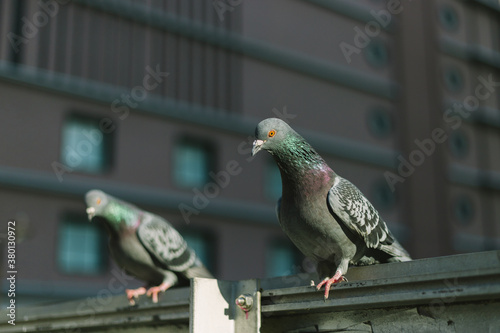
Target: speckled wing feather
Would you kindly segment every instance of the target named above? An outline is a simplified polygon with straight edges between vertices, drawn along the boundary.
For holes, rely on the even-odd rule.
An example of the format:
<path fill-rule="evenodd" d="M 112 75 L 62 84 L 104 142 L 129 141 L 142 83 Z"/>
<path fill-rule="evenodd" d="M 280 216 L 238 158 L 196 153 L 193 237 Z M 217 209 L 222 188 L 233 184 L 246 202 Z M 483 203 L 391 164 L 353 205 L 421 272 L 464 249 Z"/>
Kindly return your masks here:
<path fill-rule="evenodd" d="M 196 255 L 187 245 L 187 244 L 180 234 L 166 221 L 152 214 L 146 213 L 142 216 L 142 222 L 138 229 L 137 234 L 139 239 L 146 249 L 159 261 L 167 266 L 172 271 L 182 272 L 191 267 L 196 262 Z"/>
<path fill-rule="evenodd" d="M 351 230 L 362 238 L 368 248 L 380 249 L 384 245 L 390 245 L 395 241 L 384 222 L 380 217 L 377 211 L 359 190 L 359 189 L 350 182 L 342 177 L 336 176 L 334 183 L 329 192 L 328 197 L 328 203 L 333 213 Z"/>

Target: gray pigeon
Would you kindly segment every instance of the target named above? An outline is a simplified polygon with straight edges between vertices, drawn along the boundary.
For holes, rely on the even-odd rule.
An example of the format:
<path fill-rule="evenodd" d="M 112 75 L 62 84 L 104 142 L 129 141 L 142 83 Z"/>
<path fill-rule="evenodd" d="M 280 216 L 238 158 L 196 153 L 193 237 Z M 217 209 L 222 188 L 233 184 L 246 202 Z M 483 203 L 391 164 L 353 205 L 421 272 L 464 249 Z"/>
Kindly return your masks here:
<path fill-rule="evenodd" d="M 279 168 L 282 181 L 282 198 L 278 201 L 277 210 L 278 219 L 283 230 L 303 254 L 315 260 L 318 264 L 318 273 L 321 281 L 317 286 L 317 291 L 325 284 L 324 300 L 328 298 L 331 284 L 343 281 L 349 264 L 358 265 L 393 262 L 411 261 L 410 255 L 397 241 L 391 233 L 377 211 L 357 187 L 347 180 L 337 175 L 303 137 L 282 120 L 274 118 L 268 118 L 259 123 L 255 132 L 256 139 L 253 144 L 252 156 L 264 149 L 271 153 Z"/>
<path fill-rule="evenodd" d="M 130 304 L 135 304 L 134 299 L 143 294 L 150 296 L 155 304 L 158 300 L 158 293 L 182 282 L 186 285 L 190 278 L 196 277 L 213 278 L 213 277 L 179 233 L 164 219 L 154 214 L 144 211 L 133 205 L 118 199 L 99 190 L 92 190 L 86 193 L 87 214 L 90 220 L 102 220 L 109 234 L 109 246 L 111 254 L 117 264 L 129 274 L 147 283 L 146 287 L 125 290 Z"/>

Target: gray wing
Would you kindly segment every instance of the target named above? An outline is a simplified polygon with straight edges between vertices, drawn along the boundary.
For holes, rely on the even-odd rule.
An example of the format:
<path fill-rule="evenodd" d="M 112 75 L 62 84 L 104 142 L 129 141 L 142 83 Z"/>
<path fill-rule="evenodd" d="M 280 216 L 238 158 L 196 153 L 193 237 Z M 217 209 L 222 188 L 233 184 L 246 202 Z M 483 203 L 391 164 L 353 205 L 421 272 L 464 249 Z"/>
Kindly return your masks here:
<path fill-rule="evenodd" d="M 357 187 L 347 180 L 341 177 L 337 176 L 333 185 L 328 194 L 328 203 L 331 210 L 341 221 L 346 226 L 352 231 L 363 239 L 368 248 L 375 248 L 379 249 L 383 246 L 393 244 L 395 240 L 389 231 L 386 225 L 370 202 L 368 201 Z"/>
<path fill-rule="evenodd" d="M 195 262 L 197 258 L 194 252 L 188 247 L 186 242 L 182 237 L 168 222 L 157 216 L 149 213 L 144 213 L 141 224 L 138 228 L 137 233 L 138 238 L 147 250 L 151 254 L 161 263 L 167 266 L 171 271 L 182 272 L 191 267 Z"/>

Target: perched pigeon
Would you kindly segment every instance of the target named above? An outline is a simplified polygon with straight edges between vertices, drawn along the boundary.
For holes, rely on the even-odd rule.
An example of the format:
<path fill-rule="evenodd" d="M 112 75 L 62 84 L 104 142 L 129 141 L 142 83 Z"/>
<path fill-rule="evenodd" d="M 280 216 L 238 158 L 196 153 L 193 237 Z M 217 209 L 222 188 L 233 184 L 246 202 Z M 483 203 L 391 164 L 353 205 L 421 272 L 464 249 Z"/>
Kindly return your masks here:
<path fill-rule="evenodd" d="M 154 214 L 144 211 L 129 203 L 120 200 L 99 190 L 90 190 L 86 195 L 87 212 L 89 220 L 98 219 L 104 223 L 109 234 L 109 246 L 111 254 L 117 264 L 129 274 L 147 283 L 146 287 L 142 287 L 134 290 L 127 289 L 126 293 L 130 303 L 135 304 L 134 298 L 146 293 L 150 296 L 155 304 L 158 300 L 158 293 L 164 291 L 180 282 L 187 283 L 190 278 L 197 277 L 214 278 L 200 261 L 193 250 L 189 248 L 183 238 L 166 220 Z"/>
<path fill-rule="evenodd" d="M 253 144 L 252 156 L 262 149 L 267 150 L 273 157 L 279 168 L 282 181 L 282 198 L 278 201 L 277 214 L 282 229 L 303 254 L 314 259 L 318 264 L 318 273 L 321 281 L 317 286 L 317 291 L 326 283 L 324 297 L 328 298 L 331 284 L 345 280 L 343 276 L 347 271 L 349 264 L 360 265 L 411 260 L 410 255 L 397 241 L 390 232 L 379 214 L 363 194 L 352 183 L 336 174 L 306 140 L 280 119 L 268 118 L 259 123 L 255 132 L 256 139 Z"/>

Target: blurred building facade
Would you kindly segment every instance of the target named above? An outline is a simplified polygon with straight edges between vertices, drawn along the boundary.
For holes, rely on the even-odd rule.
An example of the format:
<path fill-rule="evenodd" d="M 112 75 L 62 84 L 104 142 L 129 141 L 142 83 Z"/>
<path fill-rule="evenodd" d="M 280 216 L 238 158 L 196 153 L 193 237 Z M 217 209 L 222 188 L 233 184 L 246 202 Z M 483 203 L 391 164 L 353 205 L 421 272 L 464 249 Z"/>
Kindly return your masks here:
<path fill-rule="evenodd" d="M 7 0 L 0 2 L 0 125 L 3 140 L 0 146 L 0 221 L 16 220 L 17 244 L 18 295 L 27 301 L 83 297 L 105 291 L 116 293 L 141 284 L 124 277 L 109 260 L 103 229 L 86 221 L 83 194 L 96 187 L 165 217 L 180 230 L 219 279 L 238 279 L 285 275 L 310 268 L 281 231 L 273 210 L 281 191 L 279 173 L 268 154 L 250 158 L 254 126 L 265 117 L 282 117 L 309 140 L 336 172 L 356 184 L 375 205 L 398 238 L 416 258 L 500 248 L 500 5 L 494 1 L 324 1 L 320 0 L 268 1 L 219 0 L 213 1 L 25 1 Z M 6 265 L 5 244 L 1 262 Z"/>

